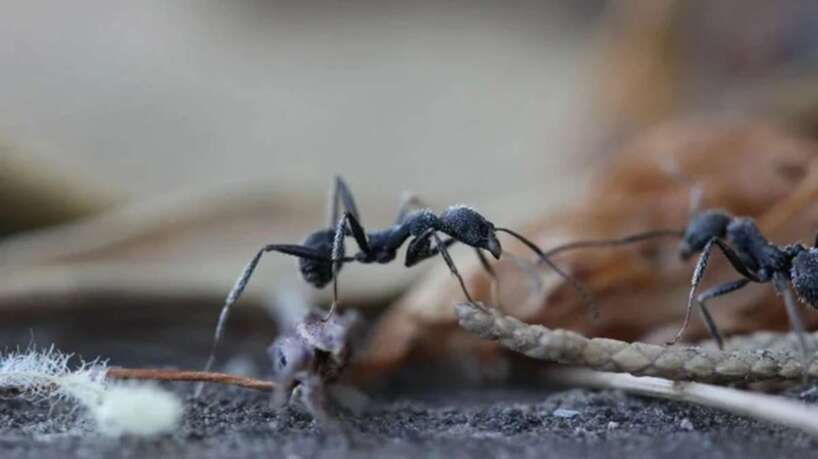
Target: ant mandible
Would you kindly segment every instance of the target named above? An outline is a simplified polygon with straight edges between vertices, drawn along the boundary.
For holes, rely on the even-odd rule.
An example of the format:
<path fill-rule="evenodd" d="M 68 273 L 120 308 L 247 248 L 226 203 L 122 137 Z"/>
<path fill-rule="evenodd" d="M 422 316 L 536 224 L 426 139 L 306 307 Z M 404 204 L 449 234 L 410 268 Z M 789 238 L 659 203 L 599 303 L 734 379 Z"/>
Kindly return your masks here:
<path fill-rule="evenodd" d="M 482 251 L 488 251 L 496 260 L 502 256 L 503 250 L 497 236 L 498 232 L 508 233 L 536 253 L 540 260 L 573 285 L 596 316 L 596 309 L 587 290 L 576 280 L 555 266 L 537 245 L 511 229 L 496 226 L 472 208 L 462 205 L 449 207 L 439 215 L 426 208 L 419 208 L 419 201 L 413 197 L 405 197 L 400 205 L 395 223 L 388 228 L 371 232 L 365 231 L 351 191 L 343 179 L 336 176 L 330 202 L 330 223 L 328 227 L 310 234 L 301 245 L 287 244 L 269 244 L 260 248 L 244 269 L 228 294 L 220 314 L 206 368 L 210 370 L 215 358 L 215 349 L 222 336 L 231 306 L 238 301 L 263 255 L 269 252 L 278 252 L 298 258 L 299 269 L 305 281 L 317 288 L 333 283 L 333 300 L 325 320 L 331 317 L 338 304 L 338 274 L 344 264 L 352 262 L 385 264 L 394 260 L 404 243 L 409 239 L 404 265 L 409 268 L 440 253 L 451 272 L 457 279 L 468 302 L 479 305 L 470 294 L 448 251 L 451 245 L 458 242 L 474 248 L 482 266 L 494 278 L 494 272 Z M 347 236 L 352 236 L 360 250 L 352 256 L 347 256 L 344 241 Z"/>
<path fill-rule="evenodd" d="M 688 325 L 694 303 L 698 306 L 706 327 L 719 346 L 723 349 L 723 340 L 705 302 L 741 289 L 751 283 L 771 283 L 778 294 L 782 296 L 792 330 L 796 333 L 804 359 L 808 356 L 808 347 L 792 290 L 791 285 L 803 303 L 818 309 L 818 235 L 813 246 L 808 247 L 800 243 L 776 245 L 767 240 L 756 225 L 752 218 L 735 216 L 723 209 L 697 210 L 701 192 L 700 188 L 694 187 L 691 191 L 691 207 L 689 220 L 684 230 L 658 230 L 635 234 L 619 239 L 574 242 L 557 247 L 544 253 L 547 258 L 560 252 L 576 248 L 624 245 L 660 237 L 671 236 L 680 237 L 679 254 L 684 261 L 696 253 L 700 254 L 692 276 L 686 311 L 682 326 L 669 344 L 674 344 L 681 338 Z M 711 253 L 714 247 L 721 251 L 734 269 L 741 277 L 715 286 L 697 295 L 696 291 L 707 267 Z"/>

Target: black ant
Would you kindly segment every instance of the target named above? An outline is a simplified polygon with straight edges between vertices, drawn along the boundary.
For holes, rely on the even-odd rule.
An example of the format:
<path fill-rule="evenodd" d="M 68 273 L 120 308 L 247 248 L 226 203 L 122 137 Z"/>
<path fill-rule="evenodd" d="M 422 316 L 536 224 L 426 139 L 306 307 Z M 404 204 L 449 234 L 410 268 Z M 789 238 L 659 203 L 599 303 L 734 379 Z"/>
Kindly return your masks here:
<path fill-rule="evenodd" d="M 497 260 L 504 252 L 496 233 L 504 232 L 517 239 L 537 254 L 541 262 L 569 281 L 591 307 L 595 317 L 596 310 L 589 294 L 577 280 L 562 271 L 548 259 L 538 246 L 513 230 L 496 226 L 472 208 L 461 205 L 449 207 L 438 216 L 428 208 L 411 209 L 420 203 L 413 197 L 403 198 L 394 224 L 388 228 L 371 232 L 365 232 L 352 194 L 344 180 L 336 176 L 330 203 L 330 223 L 328 227 L 310 234 L 301 245 L 285 244 L 271 244 L 263 246 L 248 263 L 228 295 L 220 315 L 214 338 L 213 346 L 206 368 L 213 365 L 215 348 L 222 336 L 230 308 L 239 299 L 262 256 L 268 252 L 278 252 L 298 258 L 299 269 L 304 280 L 319 289 L 333 282 L 333 301 L 325 320 L 331 317 L 338 304 L 338 274 L 345 263 L 356 262 L 367 264 L 374 263 L 384 264 L 393 261 L 402 245 L 408 240 L 404 265 L 411 267 L 438 254 L 442 256 L 450 271 L 457 279 L 468 302 L 480 306 L 470 294 L 448 251 L 451 245 L 458 242 L 474 248 L 483 268 L 494 277 L 494 272 L 483 252 L 487 251 Z M 344 241 L 347 236 L 352 236 L 360 250 L 351 257 L 346 254 Z"/>
<path fill-rule="evenodd" d="M 709 332 L 721 349 L 723 345 L 723 340 L 705 302 L 741 289 L 751 283 L 766 283 L 771 282 L 777 293 L 783 297 L 791 327 L 798 337 L 800 347 L 804 357 L 808 356 L 808 346 L 803 332 L 804 328 L 797 310 L 791 284 L 801 301 L 818 309 L 818 236 L 812 248 L 799 243 L 778 246 L 767 240 L 751 218 L 734 216 L 722 209 L 698 211 L 698 198 L 701 194 L 699 190 L 694 188 L 692 193 L 690 218 L 684 230 L 659 230 L 636 234 L 620 239 L 572 242 L 545 252 L 545 256 L 549 257 L 563 251 L 576 248 L 624 245 L 664 236 L 680 237 L 679 255 L 684 261 L 696 253 L 700 253 L 692 278 L 685 317 L 682 326 L 669 344 L 675 344 L 680 339 L 688 325 L 694 303 L 697 305 Z M 696 290 L 702 279 L 713 248 L 718 248 L 741 278 L 720 284 L 696 295 Z"/>

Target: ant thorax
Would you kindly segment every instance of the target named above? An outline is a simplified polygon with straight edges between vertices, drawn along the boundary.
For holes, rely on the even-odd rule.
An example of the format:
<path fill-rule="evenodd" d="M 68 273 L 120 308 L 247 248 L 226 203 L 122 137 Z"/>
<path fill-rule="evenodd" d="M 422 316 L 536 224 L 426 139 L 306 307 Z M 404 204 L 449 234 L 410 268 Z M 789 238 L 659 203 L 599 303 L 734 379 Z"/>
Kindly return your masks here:
<path fill-rule="evenodd" d="M 727 238 L 738 255 L 747 266 L 766 271 L 770 274 L 774 271 L 785 271 L 789 269 L 790 257 L 780 248 L 768 242 L 751 218 L 734 218 L 727 227 Z"/>
<path fill-rule="evenodd" d="M 420 235 L 429 229 L 434 228 L 438 229 L 441 225 L 440 220 L 431 209 L 420 209 L 410 212 L 399 225 L 403 229 L 407 231 L 410 236 L 418 236 Z"/>

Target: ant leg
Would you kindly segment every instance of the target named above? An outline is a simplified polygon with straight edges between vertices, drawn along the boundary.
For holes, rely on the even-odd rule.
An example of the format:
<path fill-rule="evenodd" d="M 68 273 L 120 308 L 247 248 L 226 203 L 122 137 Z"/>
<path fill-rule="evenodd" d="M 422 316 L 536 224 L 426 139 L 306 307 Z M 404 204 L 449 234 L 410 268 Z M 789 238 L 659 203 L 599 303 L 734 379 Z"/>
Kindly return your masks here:
<path fill-rule="evenodd" d="M 715 243 L 726 257 L 734 269 L 740 274 L 751 281 L 756 282 L 763 282 L 763 280 L 757 275 L 748 269 L 744 263 L 730 246 L 720 239 L 714 238 Z"/>
<path fill-rule="evenodd" d="M 719 297 L 738 290 L 748 285 L 750 281 L 746 279 L 741 279 L 724 283 L 707 290 L 696 297 L 696 302 L 699 307 L 702 317 L 710 335 L 716 342 L 719 349 L 723 349 L 723 340 L 714 321 L 707 308 L 706 301 Z"/>
<path fill-rule="evenodd" d="M 461 275 L 457 269 L 451 257 L 446 248 L 445 244 L 437 234 L 436 232 L 432 232 L 430 237 L 434 238 L 437 248 L 447 265 L 450 271 L 459 281 L 461 288 L 469 303 L 477 306 L 477 304 L 470 295 L 467 289 L 464 281 Z"/>
<path fill-rule="evenodd" d="M 215 361 L 215 352 L 220 341 L 223 336 L 226 323 L 228 319 L 231 307 L 237 302 L 245 289 L 251 277 L 258 265 L 263 255 L 268 252 L 275 251 L 300 258 L 305 258 L 322 261 L 327 261 L 327 257 L 321 253 L 308 247 L 286 244 L 273 244 L 264 246 L 260 249 L 245 267 L 227 296 L 219 316 L 210 352 L 204 371 L 210 371 Z M 195 391 L 197 396 L 200 393 L 203 386 L 200 384 Z"/>
<path fill-rule="evenodd" d="M 691 288 L 687 304 L 687 307 L 682 326 L 673 339 L 666 344 L 671 345 L 679 341 L 684 332 L 688 326 L 695 298 L 695 292 L 702 279 L 704 272 L 707 267 L 712 249 L 718 238 L 711 238 L 704 247 L 694 270 L 691 281 Z"/>
<path fill-rule="evenodd" d="M 332 270 L 333 292 L 333 301 L 327 314 L 323 320 L 326 321 L 333 315 L 338 303 L 338 275 L 342 263 L 341 258 L 345 252 L 344 247 L 344 239 L 346 235 L 346 225 L 348 212 L 338 221 L 334 233 L 332 253 Z"/>
<path fill-rule="evenodd" d="M 369 255 L 371 252 L 371 248 L 369 244 L 367 235 L 358 218 L 350 212 L 345 212 L 342 219 L 349 224 L 349 229 L 359 248 L 364 254 Z M 346 235 L 346 228 L 341 226 L 342 224 L 340 220 L 336 225 L 336 233 L 338 230 L 338 228 L 344 229 L 343 234 Z M 336 239 L 338 237 L 337 233 L 336 235 Z"/>
<path fill-rule="evenodd" d="M 474 248 L 475 252 L 483 268 L 490 276 L 496 280 L 497 278 L 496 272 L 480 249 Z"/>
<path fill-rule="evenodd" d="M 509 234 L 517 239 L 538 255 L 540 262 L 546 264 L 556 273 L 565 280 L 569 282 L 589 308 L 594 319 L 598 318 L 599 314 L 599 310 L 593 297 L 581 282 L 572 276 L 566 273 L 554 264 L 538 246 L 520 234 L 510 229 L 497 227 L 495 230 Z"/>
<path fill-rule="evenodd" d="M 508 252 L 503 252 L 503 257 L 509 258 L 516 266 L 527 274 L 533 280 L 531 292 L 539 292 L 542 288 L 542 281 L 539 273 L 534 264 L 525 259 Z M 491 266 L 490 262 L 480 249 L 475 248 L 476 253 L 484 270 L 492 277 L 492 301 L 497 308 L 502 309 L 500 302 L 500 281 L 495 269 Z"/>
<path fill-rule="evenodd" d="M 334 234 L 332 253 L 333 302 L 327 315 L 325 316 L 324 321 L 328 320 L 333 314 L 339 301 L 338 286 L 338 274 L 343 263 L 349 260 L 344 257 L 345 253 L 344 240 L 347 234 L 347 224 L 360 250 L 366 255 L 371 254 L 371 248 L 368 241 L 367 236 L 362 226 L 358 220 L 352 213 L 347 211 L 337 222 Z"/>
<path fill-rule="evenodd" d="M 333 188 L 331 194 L 330 202 L 329 223 L 331 225 L 335 225 L 341 216 L 340 213 L 339 201 L 343 203 L 343 207 L 359 221 L 361 220 L 359 213 L 352 194 L 347 184 L 340 176 L 336 176 Z"/>
<path fill-rule="evenodd" d="M 430 240 L 432 237 L 432 233 L 436 231 L 433 227 L 425 231 L 421 234 L 410 241 L 407 247 L 405 266 L 410 268 L 420 262 L 438 255 L 439 251 L 439 247 L 431 247 Z M 442 241 L 445 248 L 449 247 L 457 241 L 452 238 L 448 238 Z"/>
<path fill-rule="evenodd" d="M 806 382 L 808 371 L 809 357 L 809 347 L 805 336 L 803 324 L 799 315 L 794 296 L 788 284 L 788 280 L 785 274 L 778 272 L 773 274 L 773 284 L 777 292 L 783 297 L 788 317 L 792 328 L 798 339 L 802 355 L 802 371 Z"/>
<path fill-rule="evenodd" d="M 817 232 L 813 246 L 814 248 L 818 248 L 818 234 Z"/>
<path fill-rule="evenodd" d="M 491 290 L 492 302 L 496 307 L 500 308 L 499 292 L 500 288 L 499 279 L 494 269 L 491 265 L 489 261 L 482 252 L 481 249 L 474 248 L 475 252 L 482 267 L 489 275 L 492 278 L 491 283 Z"/>
<path fill-rule="evenodd" d="M 691 288 L 688 300 L 686 312 L 682 326 L 674 338 L 669 344 L 673 344 L 679 341 L 689 323 L 690 318 L 693 306 L 695 292 L 702 278 L 709 261 L 710 254 L 714 244 L 721 250 L 735 270 L 749 281 L 758 282 L 762 281 L 759 277 L 748 269 L 743 263 L 736 253 L 724 242 L 718 238 L 711 238 L 704 247 L 696 266 L 691 281 Z"/>

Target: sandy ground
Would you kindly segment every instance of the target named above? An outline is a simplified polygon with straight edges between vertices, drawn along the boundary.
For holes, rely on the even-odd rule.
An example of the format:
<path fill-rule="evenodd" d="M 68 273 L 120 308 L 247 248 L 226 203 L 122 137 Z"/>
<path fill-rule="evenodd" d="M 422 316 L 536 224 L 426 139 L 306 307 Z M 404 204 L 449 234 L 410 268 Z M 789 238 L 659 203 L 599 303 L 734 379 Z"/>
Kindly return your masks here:
<path fill-rule="evenodd" d="M 818 440 L 798 431 L 690 405 L 627 395 L 619 392 L 508 385 L 484 387 L 454 383 L 440 384 L 441 379 L 453 380 L 449 371 L 446 378 L 435 378 L 428 367 L 404 371 L 396 382 L 367 392 L 371 399 L 367 412 L 357 415 L 343 409 L 337 412 L 344 429 L 318 427 L 297 405 L 282 413 L 271 410 L 266 394 L 231 388 L 210 387 L 200 400 L 189 399 L 190 385 L 172 386 L 187 399 L 184 423 L 174 435 L 152 440 L 104 438 L 77 424 L 78 410 L 7 399 L 0 400 L 0 446 L 3 458 L 67 457 L 88 458 L 118 457 L 243 458 L 274 457 L 447 457 L 660 457 L 665 459 L 688 457 L 814 457 Z M 167 322 L 161 317 L 148 314 L 141 317 L 116 311 L 107 315 L 97 311 L 94 325 L 81 313 L 52 314 L 49 321 L 26 319 L 0 329 L 0 339 L 6 344 L 47 343 L 87 356 L 102 352 L 115 365 L 176 365 L 194 368 L 200 365 L 210 336 L 209 314 L 190 315 L 184 323 Z M 264 374 L 263 348 L 271 329 L 244 333 L 242 325 L 248 318 L 237 315 L 223 356 L 246 353 L 260 364 L 255 370 Z M 818 404 L 818 389 L 794 388 L 786 394 Z"/>
<path fill-rule="evenodd" d="M 270 410 L 266 394 L 230 389 L 211 389 L 203 399 L 188 403 L 183 427 L 173 436 L 148 441 L 132 439 L 114 440 L 76 431 L 72 413 L 62 413 L 50 419 L 47 406 L 8 400 L 0 401 L 0 443 L 5 458 L 42 457 L 77 457 L 86 458 L 119 457 L 242 458 L 273 457 L 443 457 L 447 458 L 486 457 L 655 457 L 669 458 L 698 457 L 812 457 L 818 441 L 802 433 L 690 405 L 629 396 L 613 391 L 593 392 L 584 390 L 546 391 L 531 387 L 445 390 L 388 398 L 375 402 L 365 416 L 340 415 L 347 433 L 317 427 L 308 415 L 295 408 L 279 413 Z"/>

